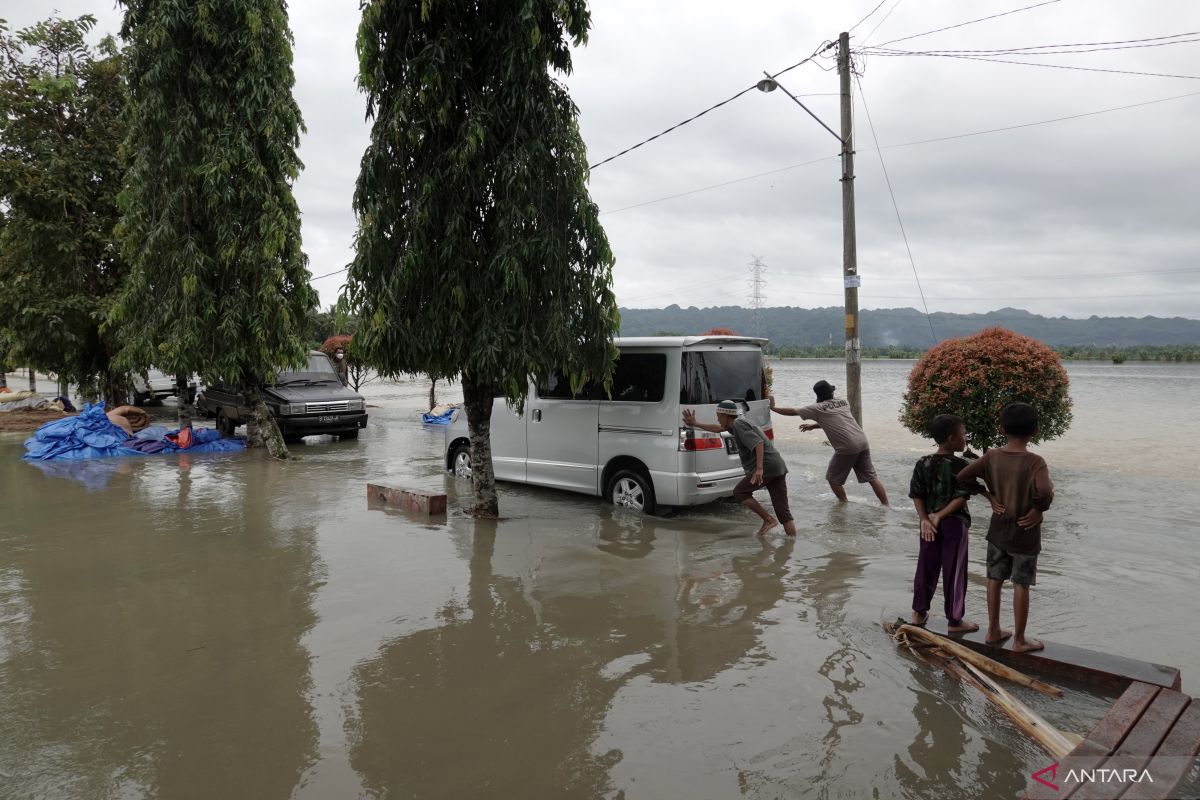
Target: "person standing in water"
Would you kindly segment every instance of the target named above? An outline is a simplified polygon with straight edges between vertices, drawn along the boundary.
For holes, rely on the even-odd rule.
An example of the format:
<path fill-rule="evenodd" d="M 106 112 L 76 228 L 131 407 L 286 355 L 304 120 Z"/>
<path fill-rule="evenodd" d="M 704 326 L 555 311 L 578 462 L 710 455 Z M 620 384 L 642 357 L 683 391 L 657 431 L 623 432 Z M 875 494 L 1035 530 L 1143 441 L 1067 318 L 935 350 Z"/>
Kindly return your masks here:
<path fill-rule="evenodd" d="M 784 416 L 798 416 L 814 423 L 800 425 L 800 431 L 824 430 L 834 450 L 826 474 L 826 479 L 838 500 L 844 503 L 847 499 L 844 485 L 852 469 L 860 483 L 869 483 L 883 506 L 889 503 L 886 491 L 877 476 L 871 459 L 869 445 L 865 432 L 853 416 L 847 400 L 833 398 L 836 387 L 821 379 L 813 387 L 817 403 L 797 408 L 777 407 L 775 397 L 770 396 L 771 410 Z"/>
<path fill-rule="evenodd" d="M 734 488 L 734 499 L 757 515 L 763 522 L 756 535 L 762 536 L 782 521 L 787 536 L 796 537 L 796 526 L 788 502 L 786 481 L 787 467 L 774 445 L 761 429 L 742 416 L 736 403 L 728 400 L 719 402 L 716 411 L 718 425 L 697 422 L 693 409 L 683 410 L 683 421 L 687 426 L 715 433 L 729 431 L 736 441 L 745 476 Z M 770 513 L 752 496 L 759 487 L 768 491 L 777 518 Z"/>

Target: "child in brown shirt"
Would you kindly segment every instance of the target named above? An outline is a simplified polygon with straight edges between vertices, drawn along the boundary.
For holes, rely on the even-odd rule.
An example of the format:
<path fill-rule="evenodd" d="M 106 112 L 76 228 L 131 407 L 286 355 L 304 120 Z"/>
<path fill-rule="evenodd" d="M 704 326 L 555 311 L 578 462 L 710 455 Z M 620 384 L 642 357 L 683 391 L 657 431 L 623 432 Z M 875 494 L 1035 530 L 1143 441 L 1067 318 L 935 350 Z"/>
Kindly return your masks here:
<path fill-rule="evenodd" d="M 985 640 L 989 643 L 998 643 L 1012 636 L 1014 652 L 1037 651 L 1044 646 L 1042 642 L 1025 636 L 1029 607 L 1029 587 L 1036 584 L 1037 555 L 1040 551 L 1040 527 L 1043 512 L 1049 508 L 1053 499 L 1053 487 L 1045 460 L 1028 450 L 1028 444 L 1038 429 L 1037 411 L 1032 405 L 1017 402 L 1006 405 L 1000 413 L 1000 426 L 1008 441 L 1002 448 L 990 450 L 957 473 L 959 484 L 978 487 L 978 479 L 982 478 L 995 498 L 988 534 L 987 577 L 987 597 L 989 625 Z M 1003 581 L 1010 579 L 1013 583 L 1015 633 L 1001 629 L 999 615 Z"/>

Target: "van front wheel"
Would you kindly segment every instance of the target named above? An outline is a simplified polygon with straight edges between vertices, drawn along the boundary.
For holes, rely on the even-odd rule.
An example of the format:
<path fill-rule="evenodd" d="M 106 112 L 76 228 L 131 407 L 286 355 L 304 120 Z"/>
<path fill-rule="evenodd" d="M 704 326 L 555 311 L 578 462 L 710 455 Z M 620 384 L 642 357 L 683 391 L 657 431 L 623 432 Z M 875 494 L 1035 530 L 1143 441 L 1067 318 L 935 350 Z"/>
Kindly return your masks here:
<path fill-rule="evenodd" d="M 640 472 L 629 470 L 621 470 L 615 474 L 609 483 L 607 494 L 607 498 L 613 505 L 632 509 L 651 516 L 655 511 L 655 501 L 653 485 L 647 476 Z"/>

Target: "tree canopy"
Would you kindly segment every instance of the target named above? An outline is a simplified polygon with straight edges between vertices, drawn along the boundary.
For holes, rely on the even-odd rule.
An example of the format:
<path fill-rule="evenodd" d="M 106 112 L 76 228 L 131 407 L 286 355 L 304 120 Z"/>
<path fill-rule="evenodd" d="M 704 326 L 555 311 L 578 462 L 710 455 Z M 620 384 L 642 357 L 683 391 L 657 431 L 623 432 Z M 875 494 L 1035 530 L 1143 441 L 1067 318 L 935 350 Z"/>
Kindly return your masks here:
<path fill-rule="evenodd" d="M 0 227 L 0 355 L 6 350 L 10 360 L 56 374 L 78 384 L 85 395 L 100 392 L 111 400 L 124 398 L 123 373 L 110 370 L 110 361 L 117 347 L 113 334 L 100 332 L 112 299 L 126 272 L 113 241 L 117 219 L 116 196 L 124 173 L 118 149 L 124 134 L 125 90 L 120 55 L 111 37 L 94 50 L 84 39 L 96 23 L 92 16 L 71 19 L 52 18 L 12 34 L 0 20 L 0 207 L 5 208 L 4 225 Z"/>
<path fill-rule="evenodd" d="M 130 263 L 130 276 L 111 315 L 112 326 L 132 332 L 123 341 L 122 361 L 132 368 L 153 365 L 172 373 L 198 373 L 206 379 L 242 383 L 269 379 L 276 367 L 300 365 L 306 357 L 308 315 L 317 302 L 301 248 L 299 212 L 291 188 L 302 166 L 296 152 L 303 121 L 293 97 L 292 42 L 284 4 L 274 0 L 227 0 L 216 5 L 178 0 L 122 0 L 132 112 L 128 139 L 129 171 L 120 199 L 122 249 Z"/>
<path fill-rule="evenodd" d="M 353 200 L 359 224 L 347 286 L 348 300 L 362 320 L 355 342 L 368 361 L 385 373 L 425 372 L 438 379 L 465 373 L 499 387 L 513 402 L 520 402 L 527 376 L 562 371 L 581 383 L 590 376 L 607 377 L 615 352 L 610 342 L 618 321 L 611 285 L 612 254 L 587 189 L 586 151 L 577 126 L 577 109 L 564 86 L 550 73 L 571 71 L 570 45 L 584 42 L 591 17 L 583 0 L 506 0 L 487 4 L 464 0 L 433 4 L 420 0 L 368 0 L 359 32 L 360 79 L 374 124 Z"/>
<path fill-rule="evenodd" d="M 928 435 L 928 425 L 937 414 L 955 413 L 966 422 L 967 440 L 972 446 L 985 449 L 1003 445 L 1006 440 L 998 425 L 1000 411 L 1007 403 L 1019 401 L 1032 404 L 1039 413 L 1039 429 L 1035 441 L 1052 440 L 1062 435 L 1069 427 L 1072 417 L 1068 376 L 1057 355 L 1043 343 L 1002 328 L 991 328 L 969 336 L 945 341 L 928 351 L 912 369 L 904 397 L 900 420 L 905 427 L 922 436 Z"/>
<path fill-rule="evenodd" d="M 353 201 L 358 223 L 355 256 L 347 276 L 346 305 L 361 317 L 354 345 L 384 375 L 423 372 L 435 379 L 461 376 L 471 440 L 471 462 L 477 515 L 497 514 L 489 439 L 492 399 L 498 394 L 520 407 L 530 375 L 566 374 L 577 387 L 592 378 L 607 386 L 617 351 L 611 340 L 619 322 L 611 281 L 612 254 L 586 186 L 588 167 L 574 103 L 554 73 L 570 73 L 572 44 L 583 44 L 591 21 L 585 0 L 446 0 L 365 0 L 358 40 L 360 80 L 373 122 Z"/>

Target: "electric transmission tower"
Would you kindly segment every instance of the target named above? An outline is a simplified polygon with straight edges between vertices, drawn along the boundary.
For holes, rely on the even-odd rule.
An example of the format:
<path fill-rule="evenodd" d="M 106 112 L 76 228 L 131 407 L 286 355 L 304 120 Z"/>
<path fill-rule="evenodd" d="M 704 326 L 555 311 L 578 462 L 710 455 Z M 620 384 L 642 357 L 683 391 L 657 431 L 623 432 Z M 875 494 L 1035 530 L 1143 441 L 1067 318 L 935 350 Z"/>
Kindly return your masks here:
<path fill-rule="evenodd" d="M 752 256 L 752 260 L 748 266 L 750 274 L 748 281 L 750 289 L 749 300 L 752 313 L 752 332 L 755 337 L 762 337 L 762 328 L 761 311 L 765 303 L 765 295 L 764 291 L 766 283 L 765 274 L 767 267 L 759 256 Z"/>

